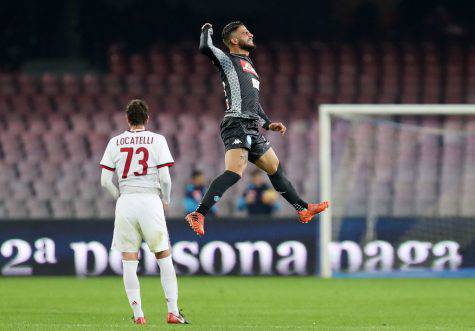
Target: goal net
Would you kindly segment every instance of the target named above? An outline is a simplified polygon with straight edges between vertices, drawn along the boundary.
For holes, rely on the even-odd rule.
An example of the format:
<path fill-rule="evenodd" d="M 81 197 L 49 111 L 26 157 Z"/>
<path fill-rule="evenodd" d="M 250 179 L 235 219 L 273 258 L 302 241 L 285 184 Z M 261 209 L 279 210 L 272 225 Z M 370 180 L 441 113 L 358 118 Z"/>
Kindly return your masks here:
<path fill-rule="evenodd" d="M 365 277 L 370 276 L 475 276 L 475 106 L 467 105 L 322 105 L 319 112 L 320 160 L 320 190 L 322 200 L 331 200 L 331 208 L 320 217 L 320 273 L 322 277 L 341 276 Z"/>

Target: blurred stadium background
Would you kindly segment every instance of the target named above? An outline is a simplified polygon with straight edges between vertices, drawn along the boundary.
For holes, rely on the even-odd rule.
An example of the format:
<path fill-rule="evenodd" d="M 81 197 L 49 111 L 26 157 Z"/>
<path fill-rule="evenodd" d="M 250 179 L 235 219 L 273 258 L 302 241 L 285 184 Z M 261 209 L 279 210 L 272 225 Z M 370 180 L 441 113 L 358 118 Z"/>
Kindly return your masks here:
<path fill-rule="evenodd" d="M 131 98 L 142 98 L 149 104 L 152 114 L 148 129 L 166 135 L 176 162 L 172 170 L 173 187 L 169 223 L 177 254 L 199 256 L 198 266 L 181 258 L 181 273 L 310 274 L 318 272 L 319 223 L 303 228 L 295 223 L 294 210 L 283 201 L 274 215 L 248 215 L 236 205 L 252 179 L 249 174 L 226 194 L 218 206 L 218 218 L 206 238 L 195 239 L 183 223 L 185 190 L 193 170 L 202 170 L 207 182 L 223 170 L 223 147 L 218 135 L 223 109 L 223 91 L 215 68 L 197 50 L 200 26 L 207 21 L 214 23 L 216 44 L 221 45 L 219 35 L 223 24 L 241 18 L 255 35 L 258 48 L 251 56 L 260 75 L 262 106 L 272 119 L 285 122 L 289 129 L 285 137 L 267 134 L 294 183 L 307 201 L 316 201 L 319 194 L 318 109 L 321 104 L 475 104 L 475 69 L 474 10 L 470 1 L 360 1 L 352 0 L 279 3 L 264 1 L 249 3 L 209 1 L 205 4 L 191 1 L 107 1 L 82 2 L 70 0 L 41 3 L 32 1 L 4 2 L 0 5 L 2 51 L 0 55 L 0 235 L 2 274 L 87 274 L 120 273 L 113 263 L 91 267 L 87 251 L 92 251 L 96 260 L 107 255 L 115 203 L 99 186 L 99 161 L 110 137 L 126 129 L 123 108 Z M 475 174 L 475 116 L 392 116 L 383 118 L 340 118 L 333 123 L 332 139 L 334 195 L 333 262 L 335 271 L 388 271 L 410 267 L 441 271 L 475 268 Z M 262 255 L 269 247 L 273 261 L 270 265 L 252 260 L 255 249 Z M 275 259 L 286 256 L 295 260 L 279 266 Z M 264 240 L 266 247 L 236 245 Z M 82 270 L 78 265 L 78 251 L 85 252 Z M 35 249 L 44 253 L 43 258 L 33 259 Z M 244 251 L 251 260 L 250 265 L 242 261 Z M 233 262 L 220 261 L 218 251 Z M 21 250 L 27 255 L 15 260 Z"/>
<path fill-rule="evenodd" d="M 130 98 L 143 98 L 151 107 L 153 113 L 149 130 L 158 130 L 168 138 L 176 163 L 173 172 L 173 206 L 169 216 L 182 216 L 184 188 L 194 168 L 202 169 L 208 181 L 223 169 L 223 149 L 218 134 L 223 105 L 222 89 L 215 69 L 197 50 L 199 28 L 204 20 L 212 20 L 216 27 L 215 42 L 220 45 L 219 31 L 223 24 L 233 18 L 242 18 L 256 35 L 258 50 L 252 55 L 260 74 L 262 86 L 261 98 L 264 109 L 274 119 L 286 122 L 290 133 L 284 138 L 268 135 L 288 171 L 290 177 L 307 200 L 315 200 L 318 188 L 317 128 L 316 111 L 321 103 L 475 103 L 475 46 L 473 42 L 473 10 L 469 2 L 345 1 L 273 5 L 269 0 L 247 5 L 225 4 L 230 16 L 216 0 L 205 5 L 192 2 L 99 1 L 92 3 L 52 1 L 47 4 L 24 1 L 19 3 L 8 2 L 2 3 L 2 51 L 0 67 L 0 122 L 1 128 L 0 181 L 2 185 L 0 204 L 0 218 L 109 218 L 113 216 L 113 200 L 97 186 L 99 174 L 97 166 L 108 139 L 125 128 L 122 110 Z M 236 198 L 247 186 L 249 174 L 225 196 L 219 206 L 220 216 L 243 215 L 236 211 Z M 433 153 L 431 162 L 439 165 L 433 181 L 446 173 L 463 178 L 464 172 L 446 171 L 451 151 L 450 145 L 441 144 L 439 153 Z M 474 119 L 422 119 L 422 126 L 474 128 Z M 468 190 L 453 199 L 464 203 L 450 215 L 473 216 L 474 190 Z M 461 147 L 466 158 L 460 158 L 458 167 L 473 168 L 473 139 Z M 406 195 L 406 199 L 425 199 L 424 189 L 415 181 L 417 194 Z M 293 216 L 293 208 L 283 203 L 278 216 Z M 433 198 L 435 207 L 448 181 L 439 181 L 442 185 Z M 385 148 L 369 151 L 368 158 L 386 153 Z M 374 135 L 359 135 L 357 141 L 374 140 Z M 413 157 L 410 166 L 417 167 L 422 160 Z M 400 182 L 394 175 L 390 180 L 395 187 Z M 303 145 L 316 153 L 302 153 Z M 442 207 L 435 210 L 435 215 L 443 214 Z M 397 199 L 387 199 L 389 204 L 397 203 Z M 367 178 L 368 186 L 376 178 Z"/>

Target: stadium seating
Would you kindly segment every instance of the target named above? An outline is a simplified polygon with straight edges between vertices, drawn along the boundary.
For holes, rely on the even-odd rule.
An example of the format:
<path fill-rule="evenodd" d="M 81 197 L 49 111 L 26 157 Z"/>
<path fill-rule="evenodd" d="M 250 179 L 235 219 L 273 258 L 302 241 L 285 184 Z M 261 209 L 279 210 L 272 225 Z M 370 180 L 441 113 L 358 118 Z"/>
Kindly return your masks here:
<path fill-rule="evenodd" d="M 0 218 L 67 218 L 113 217 L 113 201 L 99 186 L 100 171 L 98 164 L 109 138 L 127 129 L 123 109 L 130 99 L 138 97 L 145 99 L 151 107 L 152 115 L 149 127 L 166 136 L 176 163 L 172 169 L 173 185 L 171 216 L 182 216 L 183 189 L 193 168 L 200 167 L 209 180 L 223 171 L 223 147 L 219 137 L 219 123 L 223 113 L 222 88 L 218 75 L 207 58 L 197 53 L 195 43 L 186 43 L 166 49 L 154 46 L 148 53 L 126 56 L 118 47 L 111 47 L 108 56 L 108 74 L 89 73 L 82 75 L 45 73 L 40 76 L 17 73 L 0 74 L 0 181 Z M 433 44 L 329 45 L 316 43 L 282 48 L 274 45 L 260 46 L 254 58 L 260 76 L 262 103 L 265 110 L 273 119 L 284 121 L 288 126 L 288 134 L 283 138 L 275 134 L 267 135 L 285 166 L 289 177 L 306 199 L 316 201 L 318 176 L 318 128 L 315 110 L 322 103 L 475 103 L 475 47 L 462 48 L 456 44 L 440 47 Z M 349 170 L 335 175 L 335 181 L 347 181 L 351 187 L 343 213 L 361 215 L 368 212 L 379 215 L 475 215 L 475 135 L 463 138 L 444 136 L 444 144 L 440 145 L 435 135 L 415 135 L 413 131 L 397 130 L 382 126 L 377 129 L 362 123 L 352 133 L 343 125 L 337 125 L 333 132 L 335 141 L 356 140 L 355 159 L 347 160 L 344 156 L 345 143 L 335 145 L 335 163 Z M 457 116 L 441 122 L 436 118 L 403 119 L 401 124 L 418 125 L 456 130 L 475 130 L 475 119 L 464 121 Z M 250 176 L 244 176 L 244 180 L 224 196 L 219 208 L 221 215 L 235 214 L 236 197 L 244 190 Z M 279 215 L 293 214 L 293 209 L 283 202 Z M 399 150 L 395 159 L 389 160 L 384 154 L 389 149 Z M 367 158 L 374 158 L 374 172 L 368 167 Z M 417 150 L 414 138 L 421 148 Z M 303 154 L 302 146 L 308 147 Z"/>

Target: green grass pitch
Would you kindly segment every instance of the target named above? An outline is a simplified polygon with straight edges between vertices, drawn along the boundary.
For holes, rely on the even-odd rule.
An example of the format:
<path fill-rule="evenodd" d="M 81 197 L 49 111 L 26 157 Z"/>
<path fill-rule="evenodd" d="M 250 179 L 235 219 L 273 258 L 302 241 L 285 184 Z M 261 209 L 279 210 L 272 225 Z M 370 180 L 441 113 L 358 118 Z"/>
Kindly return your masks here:
<path fill-rule="evenodd" d="M 312 277 L 179 277 L 180 305 L 192 325 L 169 325 L 165 323 L 166 308 L 159 277 L 140 277 L 141 283 L 143 307 L 148 322 L 147 329 L 192 330 L 327 330 L 461 330 L 475 328 L 475 279 L 342 279 L 324 280 Z M 131 314 L 120 277 L 107 277 L 82 279 L 70 277 L 39 277 L 33 278 L 0 278 L 0 330 L 131 330 L 143 327 L 133 325 L 130 319 Z"/>

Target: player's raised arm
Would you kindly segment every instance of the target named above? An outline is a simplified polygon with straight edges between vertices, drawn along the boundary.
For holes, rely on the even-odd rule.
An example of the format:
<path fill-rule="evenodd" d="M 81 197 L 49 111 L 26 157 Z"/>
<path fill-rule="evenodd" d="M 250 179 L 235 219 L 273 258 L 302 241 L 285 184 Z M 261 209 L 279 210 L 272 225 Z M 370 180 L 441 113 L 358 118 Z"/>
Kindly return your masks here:
<path fill-rule="evenodd" d="M 202 26 L 201 31 L 199 49 L 200 52 L 208 56 L 212 56 L 213 54 L 211 50 L 211 47 L 215 47 L 213 44 L 211 35 L 212 37 L 213 31 L 212 26 L 210 23 L 206 23 Z"/>
<path fill-rule="evenodd" d="M 217 47 L 213 45 L 212 37 L 213 31 L 211 23 L 206 23 L 202 26 L 201 31 L 199 49 L 200 52 L 206 55 L 211 58 L 211 59 L 215 65 L 219 66 L 223 60 L 224 57 L 226 57 L 225 53 Z"/>

